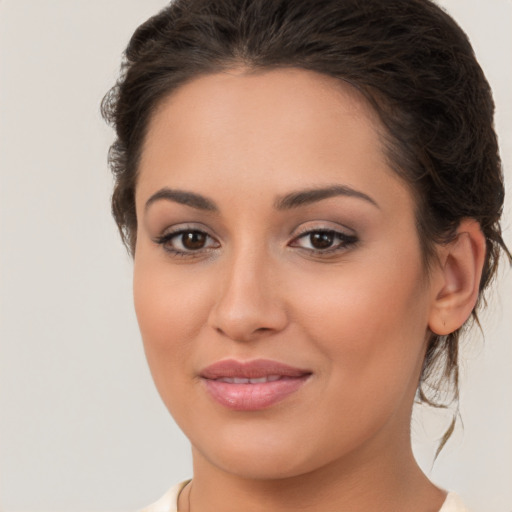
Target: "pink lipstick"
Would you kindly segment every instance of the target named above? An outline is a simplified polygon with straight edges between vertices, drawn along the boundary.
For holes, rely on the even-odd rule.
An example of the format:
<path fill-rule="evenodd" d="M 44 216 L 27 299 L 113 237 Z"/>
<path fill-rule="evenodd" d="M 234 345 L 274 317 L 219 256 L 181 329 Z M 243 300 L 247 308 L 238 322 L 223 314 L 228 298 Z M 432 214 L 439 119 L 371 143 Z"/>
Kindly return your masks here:
<path fill-rule="evenodd" d="M 254 411 L 267 408 L 281 401 L 291 394 L 299 390 L 313 372 L 293 367 L 275 361 L 261 359 L 244 362 L 228 359 L 213 364 L 205 368 L 200 372 L 200 376 L 205 384 L 207 390 L 212 398 L 225 407 L 240 411 Z"/>

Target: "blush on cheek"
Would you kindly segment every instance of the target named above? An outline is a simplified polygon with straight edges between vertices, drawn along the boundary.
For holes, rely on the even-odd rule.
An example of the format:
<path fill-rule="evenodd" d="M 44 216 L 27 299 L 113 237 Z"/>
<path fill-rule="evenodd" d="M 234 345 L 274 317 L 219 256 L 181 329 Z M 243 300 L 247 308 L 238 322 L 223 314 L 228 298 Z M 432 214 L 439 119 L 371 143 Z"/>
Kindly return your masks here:
<path fill-rule="evenodd" d="M 417 359 L 422 360 L 425 332 L 427 325 L 427 310 L 422 269 L 419 256 L 414 250 L 414 244 L 409 244 L 408 249 L 411 253 L 411 264 L 404 265 L 403 269 L 398 268 L 389 250 L 389 261 L 376 265 L 366 261 L 358 271 L 353 264 L 350 272 L 342 268 L 320 287 L 318 280 L 309 287 L 310 293 L 302 294 L 302 317 L 314 333 L 314 339 L 319 348 L 333 361 L 342 361 L 345 368 L 357 381 L 369 383 L 378 380 L 382 383 L 395 377 L 389 373 L 389 369 L 417 372 Z M 405 381 L 412 376 L 403 375 Z"/>

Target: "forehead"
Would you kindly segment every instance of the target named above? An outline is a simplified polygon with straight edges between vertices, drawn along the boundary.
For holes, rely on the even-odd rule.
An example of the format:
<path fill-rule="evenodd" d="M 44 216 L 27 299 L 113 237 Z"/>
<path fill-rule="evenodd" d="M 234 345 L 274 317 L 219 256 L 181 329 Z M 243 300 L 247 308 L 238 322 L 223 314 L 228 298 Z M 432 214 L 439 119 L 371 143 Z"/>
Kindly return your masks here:
<path fill-rule="evenodd" d="M 267 128 L 279 118 L 281 122 L 276 127 L 285 128 L 288 133 L 293 125 L 298 129 L 314 124 L 328 126 L 320 120 L 338 122 L 337 115 L 349 116 L 370 124 L 375 131 L 381 128 L 378 117 L 362 94 L 347 82 L 316 72 L 294 68 L 275 69 L 255 72 L 241 68 L 200 76 L 181 86 L 160 103 L 150 121 L 146 142 L 151 142 L 153 132 L 165 125 L 169 131 L 178 123 L 185 129 L 184 121 L 191 125 L 200 125 L 204 130 L 224 122 L 236 125 L 254 131 L 259 127 Z M 202 133 L 196 129 L 194 134 L 198 136 Z"/>
<path fill-rule="evenodd" d="M 299 99 L 311 104 L 317 109 L 322 109 L 322 104 L 329 103 L 331 108 L 343 108 L 344 111 L 372 116 L 373 110 L 359 91 L 346 81 L 313 71 L 293 67 L 257 70 L 240 67 L 226 70 L 215 73 L 200 75 L 179 87 L 164 100 L 156 112 L 156 116 L 172 104 L 176 106 L 179 102 L 185 109 L 200 100 L 202 108 L 206 107 L 213 112 L 212 98 L 225 100 L 218 105 L 217 113 L 229 111 L 230 107 L 243 108 L 250 105 L 258 104 L 262 106 L 270 101 L 277 100 L 280 108 L 286 108 Z M 343 106 L 334 104 L 337 96 Z"/>
<path fill-rule="evenodd" d="M 161 103 L 151 119 L 142 151 L 137 195 L 146 195 L 163 186 L 200 189 L 204 192 L 214 191 L 218 186 L 245 189 L 258 188 L 261 193 L 277 194 L 305 186 L 314 186 L 318 183 L 336 183 L 342 181 L 344 185 L 374 188 L 386 180 L 399 180 L 388 165 L 380 135 L 382 129 L 377 115 L 360 92 L 347 83 L 312 71 L 291 68 L 254 73 L 239 68 L 199 77 L 179 88 Z"/>

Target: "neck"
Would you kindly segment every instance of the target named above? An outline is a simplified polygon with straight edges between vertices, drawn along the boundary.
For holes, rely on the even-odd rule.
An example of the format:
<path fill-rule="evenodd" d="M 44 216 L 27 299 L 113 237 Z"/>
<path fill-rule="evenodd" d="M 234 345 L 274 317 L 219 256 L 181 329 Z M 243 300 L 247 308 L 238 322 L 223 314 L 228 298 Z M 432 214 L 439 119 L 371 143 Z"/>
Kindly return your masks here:
<path fill-rule="evenodd" d="M 247 478 L 227 472 L 209 463 L 197 450 L 193 450 L 194 466 L 194 479 L 188 491 L 193 490 L 190 496 L 187 491 L 180 500 L 180 511 L 195 512 L 233 511 L 256 512 L 267 512 L 271 511 L 288 512 L 299 510 L 304 512 L 323 510 L 349 510 L 353 512 L 366 512 L 373 509 L 382 512 L 403 512 L 413 510 L 420 512 L 437 512 L 445 499 L 445 493 L 432 485 L 415 462 L 407 435 L 406 449 L 387 445 L 376 451 L 374 446 L 366 447 L 311 472 L 281 479 L 264 480 Z"/>

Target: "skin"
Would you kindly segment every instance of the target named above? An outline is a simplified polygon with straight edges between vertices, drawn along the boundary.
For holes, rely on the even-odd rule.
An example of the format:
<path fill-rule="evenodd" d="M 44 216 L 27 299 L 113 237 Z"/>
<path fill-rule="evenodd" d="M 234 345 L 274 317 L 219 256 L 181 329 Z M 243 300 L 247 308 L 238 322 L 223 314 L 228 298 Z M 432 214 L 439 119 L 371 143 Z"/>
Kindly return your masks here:
<path fill-rule="evenodd" d="M 351 86 L 309 71 L 290 69 L 253 73 L 238 68 L 228 72 L 199 77 L 171 94 L 152 117 L 143 149 L 136 192 L 138 231 L 134 262 L 134 294 L 136 311 L 150 368 L 163 401 L 193 445 L 194 481 L 180 496 L 180 510 L 210 511 L 327 510 L 438 511 L 446 494 L 432 485 L 418 467 L 411 452 L 409 424 L 430 326 L 445 330 L 468 317 L 467 307 L 456 319 L 439 305 L 454 305 L 454 293 L 465 287 L 467 275 L 477 281 L 482 250 L 472 234 L 460 238 L 461 252 L 475 255 L 463 273 L 454 252 L 440 252 L 441 264 L 427 277 L 422 264 L 412 193 L 390 168 L 380 141 L 378 119 L 362 97 Z M 232 411 L 214 402 L 205 391 L 198 373 L 206 366 L 224 358 L 247 360 L 266 357 L 313 372 L 301 389 L 278 404 L 261 411 Z M 276 202 L 292 192 L 337 185 L 366 196 L 339 194 L 290 208 L 276 208 Z M 207 234 L 204 247 L 178 255 L 168 250 L 184 250 L 181 235 L 158 244 L 159 238 L 178 229 L 199 230 Z M 314 252 L 307 231 L 324 229 L 340 232 L 356 243 L 335 239 L 329 252 Z M 167 189 L 199 194 L 215 204 L 215 210 L 182 203 L 183 198 L 153 197 Z M 475 294 L 467 292 L 467 300 L 474 303 Z"/>

